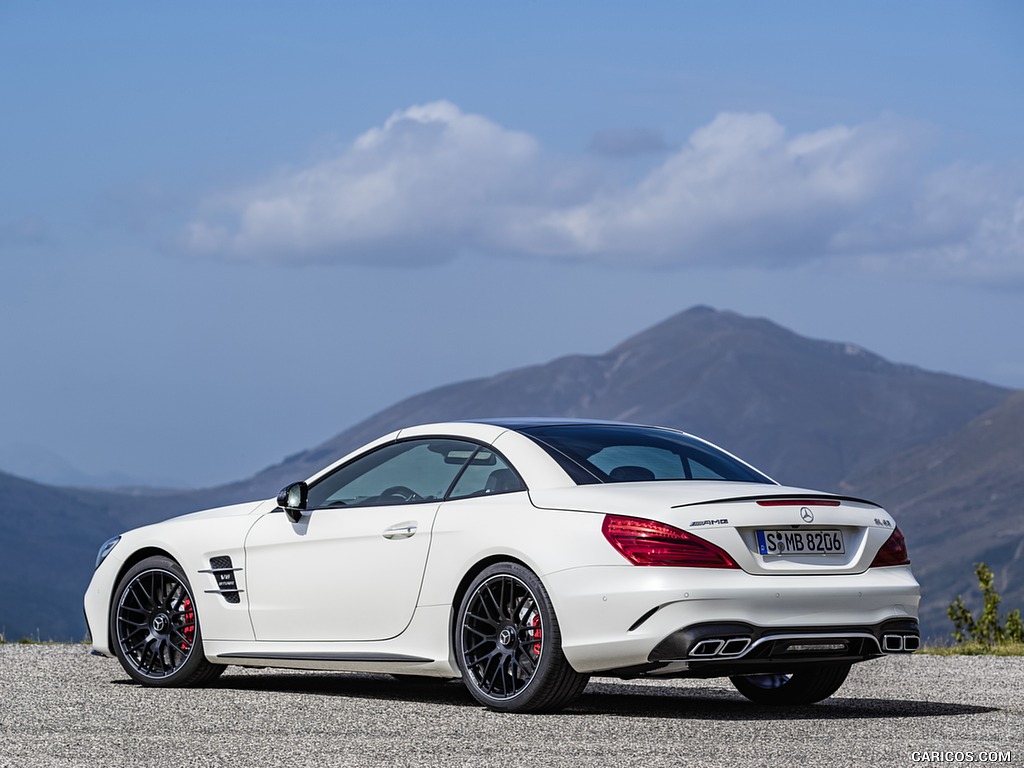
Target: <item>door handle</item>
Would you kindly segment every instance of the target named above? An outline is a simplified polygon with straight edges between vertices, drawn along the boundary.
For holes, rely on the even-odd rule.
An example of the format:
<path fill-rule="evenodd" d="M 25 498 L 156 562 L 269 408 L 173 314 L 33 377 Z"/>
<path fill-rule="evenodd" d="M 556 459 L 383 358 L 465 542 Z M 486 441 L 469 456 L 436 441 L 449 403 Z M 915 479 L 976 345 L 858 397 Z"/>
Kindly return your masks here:
<path fill-rule="evenodd" d="M 406 521 L 391 526 L 385 530 L 382 534 L 384 538 L 393 540 L 410 538 L 416 533 L 418 526 L 416 521 Z"/>

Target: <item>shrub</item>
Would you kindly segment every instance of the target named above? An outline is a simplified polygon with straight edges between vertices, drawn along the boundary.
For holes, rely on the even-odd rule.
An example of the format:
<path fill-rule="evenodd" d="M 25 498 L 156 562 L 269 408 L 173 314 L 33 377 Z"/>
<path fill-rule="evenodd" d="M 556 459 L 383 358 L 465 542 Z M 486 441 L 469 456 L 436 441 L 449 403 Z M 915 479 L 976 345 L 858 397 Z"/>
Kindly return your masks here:
<path fill-rule="evenodd" d="M 975 568 L 975 574 L 982 592 L 983 604 L 980 616 L 976 619 L 964 602 L 961 594 L 947 607 L 947 615 L 954 624 L 953 638 L 957 644 L 973 643 L 982 646 L 991 647 L 1015 643 L 1024 643 L 1024 626 L 1019 609 L 1015 609 L 1006 616 L 1005 622 L 1000 619 L 999 610 L 1001 599 L 994 587 L 994 577 L 990 568 L 984 563 L 978 563 Z"/>

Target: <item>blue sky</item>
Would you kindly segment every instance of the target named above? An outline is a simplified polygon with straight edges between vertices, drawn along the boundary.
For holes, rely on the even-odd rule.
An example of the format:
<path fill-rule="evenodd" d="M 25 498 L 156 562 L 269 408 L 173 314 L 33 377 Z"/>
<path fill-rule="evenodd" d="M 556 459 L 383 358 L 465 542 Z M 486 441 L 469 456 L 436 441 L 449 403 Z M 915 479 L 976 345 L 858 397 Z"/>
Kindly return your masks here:
<path fill-rule="evenodd" d="M 1024 6 L 1014 2 L 790 3 L 174 3 L 0 3 L 0 277 L 6 290 L 0 309 L 0 467 L 48 478 L 62 461 L 88 475 L 197 486 L 237 479 L 328 437 L 381 408 L 427 388 L 575 353 L 599 353 L 677 311 L 699 303 L 771 319 L 804 335 L 859 344 L 895 361 L 1024 389 L 1024 22 Z"/>

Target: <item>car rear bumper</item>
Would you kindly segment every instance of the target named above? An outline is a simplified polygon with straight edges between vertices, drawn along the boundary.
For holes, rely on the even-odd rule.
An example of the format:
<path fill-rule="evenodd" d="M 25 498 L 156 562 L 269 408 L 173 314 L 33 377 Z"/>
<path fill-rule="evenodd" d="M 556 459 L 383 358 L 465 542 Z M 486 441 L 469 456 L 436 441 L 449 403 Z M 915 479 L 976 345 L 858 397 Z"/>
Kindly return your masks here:
<path fill-rule="evenodd" d="M 767 662 L 787 652 L 778 644 L 786 635 L 848 636 L 842 653 L 825 652 L 830 660 L 849 657 L 861 660 L 885 653 L 885 634 L 917 637 L 917 612 L 921 589 L 907 566 L 870 569 L 862 574 L 799 576 L 756 576 L 732 569 L 701 569 L 622 566 L 606 566 L 557 572 L 546 577 L 559 619 L 563 651 L 576 671 L 597 673 L 646 668 L 653 664 L 668 671 L 712 672 L 742 658 Z M 705 644 L 694 659 L 690 655 L 699 640 L 719 638 L 725 642 L 740 638 L 728 646 L 728 656 L 712 652 L 714 645 Z M 706 636 L 702 628 L 719 625 L 739 626 L 750 630 Z M 907 649 L 906 645 L 890 640 L 890 652 Z M 796 661 L 796 652 L 784 656 L 786 661 Z"/>
<path fill-rule="evenodd" d="M 657 674 L 675 670 L 699 677 L 791 671 L 805 665 L 829 663 L 853 663 L 875 658 L 887 653 L 911 653 L 919 647 L 920 637 L 918 622 L 912 619 L 891 619 L 871 626 L 831 626 L 759 627 L 747 624 L 722 624 L 710 623 L 683 628 L 665 638 L 648 656 L 653 667 L 646 673 Z"/>

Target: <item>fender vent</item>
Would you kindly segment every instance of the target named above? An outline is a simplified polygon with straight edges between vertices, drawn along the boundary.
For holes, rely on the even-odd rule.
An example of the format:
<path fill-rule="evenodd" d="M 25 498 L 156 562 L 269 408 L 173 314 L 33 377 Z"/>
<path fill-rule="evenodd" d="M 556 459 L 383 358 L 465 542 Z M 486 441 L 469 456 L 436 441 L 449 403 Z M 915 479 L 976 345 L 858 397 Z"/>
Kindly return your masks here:
<path fill-rule="evenodd" d="M 200 573 L 208 573 L 213 575 L 216 581 L 217 588 L 204 590 L 207 593 L 221 594 L 229 604 L 240 604 L 240 594 L 235 577 L 235 572 L 243 569 L 234 567 L 228 555 L 211 557 L 210 568 L 201 570 Z"/>

